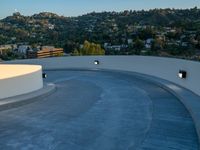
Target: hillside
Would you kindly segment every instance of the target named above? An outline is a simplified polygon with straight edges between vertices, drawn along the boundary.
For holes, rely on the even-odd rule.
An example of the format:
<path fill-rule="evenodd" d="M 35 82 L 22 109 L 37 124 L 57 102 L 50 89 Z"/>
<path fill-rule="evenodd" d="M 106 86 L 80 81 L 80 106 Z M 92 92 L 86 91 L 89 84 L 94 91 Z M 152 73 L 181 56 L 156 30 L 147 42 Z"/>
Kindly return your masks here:
<path fill-rule="evenodd" d="M 195 31 L 195 39 L 197 39 L 199 35 L 200 29 L 200 9 L 196 8 L 191 9 L 180 10 L 176 9 L 156 9 L 148 11 L 135 11 L 113 12 L 91 13 L 76 17 L 66 17 L 47 12 L 31 15 L 33 16 L 24 16 L 19 13 L 14 13 L 13 16 L 6 17 L 5 19 L 0 20 L 0 45 L 12 43 L 27 42 L 32 45 L 40 43 L 42 45 L 53 45 L 61 47 L 64 47 L 66 51 L 71 51 L 76 48 L 86 40 L 98 43 L 103 45 L 104 43 L 119 44 L 126 44 L 126 40 L 131 38 L 133 40 L 139 37 L 141 40 L 145 40 L 149 38 L 154 38 L 158 32 L 165 32 L 167 28 L 175 29 L 176 31 L 174 39 L 179 39 L 182 34 L 186 31 Z"/>

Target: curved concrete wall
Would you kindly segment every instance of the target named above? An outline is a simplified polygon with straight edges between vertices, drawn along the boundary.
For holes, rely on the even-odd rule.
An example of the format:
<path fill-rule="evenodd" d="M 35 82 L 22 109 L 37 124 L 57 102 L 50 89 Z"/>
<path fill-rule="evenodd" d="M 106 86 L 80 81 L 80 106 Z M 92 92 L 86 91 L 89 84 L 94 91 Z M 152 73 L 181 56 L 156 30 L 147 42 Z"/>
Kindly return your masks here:
<path fill-rule="evenodd" d="M 0 99 L 2 99 L 19 95 L 24 94 L 38 90 L 42 88 L 43 87 L 42 72 L 42 68 L 41 66 L 31 65 L 0 65 Z"/>
<path fill-rule="evenodd" d="M 79 68 L 96 69 L 98 68 L 105 69 L 120 70 L 137 72 L 154 76 L 170 81 L 188 89 L 189 89 L 198 95 L 200 95 L 200 63 L 196 62 L 178 59 L 168 58 L 157 57 L 139 56 L 79 56 L 73 57 L 64 57 L 54 58 L 38 59 L 26 60 L 7 62 L 8 63 L 16 63 L 33 64 L 37 64 L 42 65 L 44 69 L 51 69 L 74 68 Z M 179 70 L 187 70 L 187 79 L 182 79 L 178 78 L 178 74 Z M 100 64 L 98 65 L 94 65 L 94 60 L 99 60 Z"/>

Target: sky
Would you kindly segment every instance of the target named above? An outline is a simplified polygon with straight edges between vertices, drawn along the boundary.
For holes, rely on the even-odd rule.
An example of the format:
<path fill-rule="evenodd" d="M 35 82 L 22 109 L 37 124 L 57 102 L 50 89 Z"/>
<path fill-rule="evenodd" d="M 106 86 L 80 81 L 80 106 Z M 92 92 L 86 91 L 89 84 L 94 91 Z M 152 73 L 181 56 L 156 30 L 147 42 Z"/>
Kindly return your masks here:
<path fill-rule="evenodd" d="M 76 16 L 84 14 L 95 11 L 95 12 L 110 11 L 136 10 L 142 10 L 142 9 L 146 10 L 156 8 L 192 8 L 196 6 L 200 9 L 200 0 L 0 0 L 0 19 L 4 18 L 11 15 L 16 11 L 17 11 L 24 15 L 32 15 L 36 13 L 43 12 L 50 12 L 65 16 Z"/>

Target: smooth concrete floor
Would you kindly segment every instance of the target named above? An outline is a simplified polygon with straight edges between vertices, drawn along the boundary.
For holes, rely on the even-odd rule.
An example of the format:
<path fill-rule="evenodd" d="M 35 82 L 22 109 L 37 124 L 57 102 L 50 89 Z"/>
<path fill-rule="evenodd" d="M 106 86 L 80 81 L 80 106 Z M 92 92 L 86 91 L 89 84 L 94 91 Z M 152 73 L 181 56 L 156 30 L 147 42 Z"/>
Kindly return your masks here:
<path fill-rule="evenodd" d="M 45 82 L 54 82 L 57 86 L 57 91 L 51 95 L 36 102 L 0 112 L 0 150 L 197 150 L 199 146 L 198 140 L 193 121 L 189 113 L 176 97 L 165 90 L 150 82 L 141 79 L 133 75 L 129 75 L 124 73 L 93 71 L 82 71 L 64 70 L 62 71 L 47 71 L 48 77 Z"/>

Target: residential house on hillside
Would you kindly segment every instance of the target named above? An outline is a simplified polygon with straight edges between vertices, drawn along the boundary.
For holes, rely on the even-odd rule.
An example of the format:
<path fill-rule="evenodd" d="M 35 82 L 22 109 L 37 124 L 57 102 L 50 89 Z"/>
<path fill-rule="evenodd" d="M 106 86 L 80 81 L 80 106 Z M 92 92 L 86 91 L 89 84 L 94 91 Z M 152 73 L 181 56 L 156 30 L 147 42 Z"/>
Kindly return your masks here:
<path fill-rule="evenodd" d="M 24 54 L 26 54 L 28 50 L 31 50 L 31 46 L 29 45 L 20 45 L 18 48 L 18 52 Z"/>

